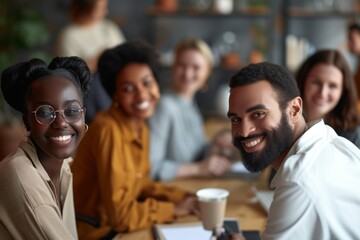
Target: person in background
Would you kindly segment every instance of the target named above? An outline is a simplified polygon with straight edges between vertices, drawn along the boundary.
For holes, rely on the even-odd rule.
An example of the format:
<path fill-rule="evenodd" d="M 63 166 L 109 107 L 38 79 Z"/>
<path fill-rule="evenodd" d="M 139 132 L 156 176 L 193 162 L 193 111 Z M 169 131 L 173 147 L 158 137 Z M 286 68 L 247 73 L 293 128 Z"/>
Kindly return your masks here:
<path fill-rule="evenodd" d="M 0 123 L 0 161 L 6 157 L 8 155 L 14 152 L 17 148 L 22 139 L 25 137 L 25 133 L 24 126 L 17 121 L 5 121 Z"/>
<path fill-rule="evenodd" d="M 85 62 L 77 57 L 66 57 L 62 58 L 54 58 L 49 65 L 39 59 L 34 59 L 16 64 L 4 70 L 1 77 L 1 88 L 5 99 L 7 103 L 22 114 L 24 124 L 29 133 L 28 141 L 22 141 L 16 151 L 0 162 L 0 239 L 77 239 L 74 205 L 73 200 L 72 176 L 68 162 L 75 151 L 86 130 L 83 101 L 90 89 L 91 74 Z"/>
<path fill-rule="evenodd" d="M 360 93 L 360 25 L 356 23 L 350 23 L 348 27 L 348 45 L 349 51 L 357 57 L 357 66 L 356 68 L 354 77 L 356 90 L 357 90 L 358 101 L 359 101 Z"/>
<path fill-rule="evenodd" d="M 204 154 L 206 156 L 216 155 L 220 155 L 225 157 L 231 161 L 233 163 L 241 160 L 241 157 L 238 152 L 236 148 L 233 146 L 232 142 L 231 129 L 226 127 L 221 129 L 215 133 L 212 140 L 209 144 Z"/>
<path fill-rule="evenodd" d="M 269 166 L 273 167 L 277 172 L 272 182 L 272 186 L 275 190 L 262 239 L 360 239 L 360 230 L 358 224 L 360 220 L 360 191 L 358 187 L 360 183 L 360 151 L 356 146 L 346 139 L 338 136 L 334 130 L 321 119 L 307 124 L 303 115 L 303 103 L 295 80 L 292 74 L 283 67 L 265 62 L 257 64 L 252 64 L 243 68 L 230 79 L 230 93 L 228 117 L 231 123 L 233 143 L 239 150 L 245 165 L 252 172 L 262 171 Z"/>
<path fill-rule="evenodd" d="M 152 115 L 159 98 L 157 63 L 157 56 L 152 47 L 142 41 L 130 41 L 105 51 L 100 58 L 98 67 L 102 83 L 113 100 L 112 105 L 108 111 L 98 113 L 80 145 L 75 159 L 72 165 L 74 176 L 74 195 L 79 237 L 85 239 L 110 239 L 118 233 L 123 232 L 129 232 L 150 227 L 155 223 L 161 223 L 170 222 L 177 218 L 194 213 L 196 199 L 194 194 L 172 187 L 157 183 L 149 178 L 150 167 L 149 150 L 150 135 L 146 120 Z"/>
<path fill-rule="evenodd" d="M 304 108 L 307 122 L 309 122 L 323 118 L 326 124 L 330 125 L 337 133 L 337 134 L 346 138 L 355 144 L 360 149 L 360 116 L 357 107 L 357 95 L 353 78 L 351 71 L 346 60 L 338 50 L 328 49 L 318 51 L 304 61 L 298 70 L 295 77 L 300 91 L 301 96 L 304 102 Z"/>
<path fill-rule="evenodd" d="M 221 175 L 230 169 L 230 162 L 226 157 L 219 155 L 212 155 L 195 162 L 204 150 L 207 144 L 204 129 L 202 116 L 194 99 L 196 92 L 203 88 L 211 72 L 213 60 L 211 50 L 205 42 L 199 39 L 187 38 L 178 43 L 175 50 L 175 60 L 173 66 L 173 74 L 172 89 L 161 97 L 159 103 L 153 116 L 149 121 L 151 132 L 151 146 L 152 178 L 162 180 L 170 180 L 176 178 L 181 178 L 197 176 L 216 176 Z"/>
<path fill-rule="evenodd" d="M 63 29 L 59 36 L 56 47 L 56 53 L 60 56 L 77 56 L 83 58 L 86 62 L 94 76 L 94 84 L 89 96 L 85 103 L 87 109 L 86 116 L 86 122 L 90 123 L 97 112 L 108 108 L 111 104 L 111 96 L 108 96 L 101 84 L 97 72 L 97 65 L 99 57 L 105 49 L 113 47 L 125 41 L 125 38 L 120 28 L 110 20 L 105 18 L 108 12 L 108 0 L 71 0 L 70 17 L 71 23 Z"/>

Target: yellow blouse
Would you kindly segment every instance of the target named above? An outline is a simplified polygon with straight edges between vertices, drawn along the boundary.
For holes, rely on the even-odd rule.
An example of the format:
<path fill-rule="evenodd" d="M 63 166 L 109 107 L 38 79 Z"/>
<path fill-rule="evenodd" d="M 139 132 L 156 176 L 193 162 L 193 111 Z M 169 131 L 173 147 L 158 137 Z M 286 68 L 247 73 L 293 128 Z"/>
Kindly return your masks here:
<path fill-rule="evenodd" d="M 173 221 L 174 204 L 184 198 L 187 192 L 157 183 L 149 178 L 150 167 L 149 152 L 149 130 L 145 123 L 141 127 L 141 138 L 139 139 L 126 118 L 117 108 L 111 107 L 109 111 L 99 113 L 95 118 L 91 126 L 79 146 L 76 157 L 71 167 L 74 177 L 74 194 L 76 214 L 96 221 L 99 225 L 95 227 L 81 221 L 77 222 L 79 238 L 98 238 L 113 230 L 117 232 L 127 232 L 149 227 L 154 223 L 161 223 Z"/>

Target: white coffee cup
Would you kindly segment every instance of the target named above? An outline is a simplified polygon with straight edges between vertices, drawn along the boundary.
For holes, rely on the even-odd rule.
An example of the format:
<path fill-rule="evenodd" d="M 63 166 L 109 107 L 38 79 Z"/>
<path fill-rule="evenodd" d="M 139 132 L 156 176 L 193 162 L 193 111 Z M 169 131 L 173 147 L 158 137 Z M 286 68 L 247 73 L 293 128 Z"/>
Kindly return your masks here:
<path fill-rule="evenodd" d="M 225 213 L 227 197 L 228 197 L 229 193 L 227 190 L 218 188 L 206 188 L 197 190 L 196 195 L 198 199 L 200 208 L 200 214 L 201 220 L 203 224 L 204 229 L 208 230 L 212 230 L 218 227 L 222 227 Z"/>

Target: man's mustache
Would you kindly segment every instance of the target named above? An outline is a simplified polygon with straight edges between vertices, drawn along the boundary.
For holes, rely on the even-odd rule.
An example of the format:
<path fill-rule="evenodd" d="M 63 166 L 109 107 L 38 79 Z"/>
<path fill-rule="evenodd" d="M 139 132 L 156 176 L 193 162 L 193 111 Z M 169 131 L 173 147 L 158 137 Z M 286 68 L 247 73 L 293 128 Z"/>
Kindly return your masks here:
<path fill-rule="evenodd" d="M 238 145 L 236 144 L 241 144 L 242 140 L 243 141 L 254 139 L 260 137 L 266 137 L 268 133 L 264 132 L 262 133 L 261 133 L 250 135 L 246 137 L 239 136 L 239 137 L 234 138 L 233 143 L 236 147 Z"/>

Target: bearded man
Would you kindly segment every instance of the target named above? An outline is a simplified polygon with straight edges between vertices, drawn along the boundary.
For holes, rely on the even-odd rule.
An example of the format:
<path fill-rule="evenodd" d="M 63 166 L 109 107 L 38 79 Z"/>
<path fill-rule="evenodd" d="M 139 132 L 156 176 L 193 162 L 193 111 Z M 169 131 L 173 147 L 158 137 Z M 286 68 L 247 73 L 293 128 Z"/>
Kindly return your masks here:
<path fill-rule="evenodd" d="M 268 220 L 261 239 L 360 239 L 360 150 L 348 140 L 337 135 L 332 128 L 324 124 L 322 119 L 307 124 L 303 116 L 303 103 L 293 75 L 283 67 L 265 62 L 257 64 L 251 64 L 241 70 L 230 79 L 230 92 L 228 117 L 231 121 L 232 129 L 233 144 L 239 149 L 246 167 L 251 171 L 256 172 L 261 171 L 270 166 L 277 171 L 270 186 L 275 188 L 274 197 L 268 216 Z"/>

